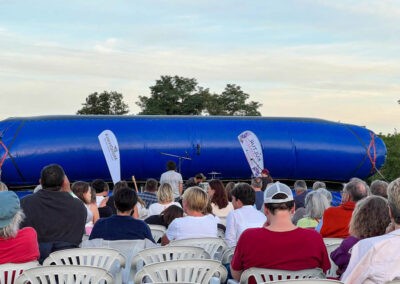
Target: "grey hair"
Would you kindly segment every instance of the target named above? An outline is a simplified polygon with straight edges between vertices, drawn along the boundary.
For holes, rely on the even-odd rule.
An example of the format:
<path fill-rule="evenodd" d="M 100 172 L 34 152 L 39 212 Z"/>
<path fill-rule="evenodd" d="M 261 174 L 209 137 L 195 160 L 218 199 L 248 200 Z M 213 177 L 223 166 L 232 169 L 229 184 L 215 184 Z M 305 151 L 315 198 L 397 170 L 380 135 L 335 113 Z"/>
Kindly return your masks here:
<path fill-rule="evenodd" d="M 312 189 L 315 190 L 319 189 L 320 188 L 325 188 L 326 190 L 326 184 L 324 182 L 320 181 L 315 181 L 313 184 Z"/>
<path fill-rule="evenodd" d="M 0 181 L 0 191 L 8 191 L 8 188 L 6 184 Z"/>
<path fill-rule="evenodd" d="M 320 219 L 322 217 L 325 210 L 327 208 L 331 205 L 330 204 L 327 198 L 319 191 L 311 191 L 306 195 L 305 202 L 305 206 L 306 212 L 305 217 Z"/>
<path fill-rule="evenodd" d="M 376 180 L 371 183 L 370 188 L 371 194 L 379 196 L 381 196 L 387 199 L 387 191 L 388 183 L 384 181 L 380 180 Z"/>
<path fill-rule="evenodd" d="M 349 194 L 350 198 L 353 202 L 357 202 L 367 196 L 368 196 L 369 192 L 369 187 L 366 182 L 358 178 L 352 178 L 345 186 L 343 191 Z"/>
<path fill-rule="evenodd" d="M 0 237 L 5 239 L 9 238 L 13 238 L 16 237 L 17 233 L 18 233 L 19 229 L 21 223 L 25 217 L 25 215 L 21 209 L 19 210 L 18 210 L 12 219 L 11 223 L 6 226 L 7 227 L 0 228 Z"/>
<path fill-rule="evenodd" d="M 332 193 L 328 190 L 324 188 L 321 188 L 317 189 L 317 192 L 319 192 L 324 195 L 327 199 L 329 203 L 330 204 L 331 204 L 333 197 L 332 198 Z"/>
<path fill-rule="evenodd" d="M 294 184 L 294 189 L 296 190 L 307 191 L 307 186 L 305 181 L 303 180 L 296 180 L 296 182 Z"/>

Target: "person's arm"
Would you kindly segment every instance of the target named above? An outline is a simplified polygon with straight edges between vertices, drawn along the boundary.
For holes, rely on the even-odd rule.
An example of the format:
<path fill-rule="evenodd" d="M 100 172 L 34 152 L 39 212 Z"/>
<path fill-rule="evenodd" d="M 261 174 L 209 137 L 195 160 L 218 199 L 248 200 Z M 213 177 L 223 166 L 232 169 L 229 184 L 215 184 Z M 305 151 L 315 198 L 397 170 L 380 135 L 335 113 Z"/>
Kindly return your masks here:
<path fill-rule="evenodd" d="M 242 275 L 243 270 L 234 270 L 232 267 L 232 265 L 230 265 L 230 268 L 232 276 L 235 280 L 240 281 L 241 273 Z"/>
<path fill-rule="evenodd" d="M 225 240 L 229 247 L 232 247 L 236 245 L 236 229 L 234 216 L 233 212 L 235 211 L 233 211 L 229 213 L 226 219 L 226 225 L 225 236 Z"/>
<path fill-rule="evenodd" d="M 182 196 L 183 190 L 183 181 L 180 181 L 179 184 L 179 195 Z"/>
<path fill-rule="evenodd" d="M 170 242 L 170 241 L 166 235 L 167 234 L 164 234 L 161 239 L 161 245 L 164 246 L 169 244 Z"/>

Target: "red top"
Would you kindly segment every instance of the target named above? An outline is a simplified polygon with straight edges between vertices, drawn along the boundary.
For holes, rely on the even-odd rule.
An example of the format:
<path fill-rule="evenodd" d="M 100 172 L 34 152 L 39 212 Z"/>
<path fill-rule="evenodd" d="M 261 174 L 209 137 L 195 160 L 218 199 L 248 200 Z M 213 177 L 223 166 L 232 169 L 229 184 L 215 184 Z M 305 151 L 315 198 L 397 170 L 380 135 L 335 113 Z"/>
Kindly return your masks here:
<path fill-rule="evenodd" d="M 16 237 L 7 239 L 0 238 L 0 264 L 11 263 L 23 263 L 38 260 L 39 256 L 39 250 L 36 231 L 32 227 L 27 227 L 19 230 Z"/>
<path fill-rule="evenodd" d="M 323 238 L 329 237 L 332 238 L 347 238 L 349 235 L 349 225 L 351 217 L 355 207 L 355 202 L 351 201 L 348 201 L 337 207 L 330 207 L 325 210 L 323 217 L 322 226 L 320 232 Z"/>
<path fill-rule="evenodd" d="M 274 232 L 264 228 L 252 228 L 244 231 L 240 237 L 232 260 L 231 265 L 234 270 L 245 270 L 252 267 L 287 270 L 293 271 L 306 269 L 321 268 L 325 273 L 330 267 L 330 263 L 325 245 L 321 236 L 318 232 L 309 229 L 297 228 L 295 230 L 284 232 Z"/>

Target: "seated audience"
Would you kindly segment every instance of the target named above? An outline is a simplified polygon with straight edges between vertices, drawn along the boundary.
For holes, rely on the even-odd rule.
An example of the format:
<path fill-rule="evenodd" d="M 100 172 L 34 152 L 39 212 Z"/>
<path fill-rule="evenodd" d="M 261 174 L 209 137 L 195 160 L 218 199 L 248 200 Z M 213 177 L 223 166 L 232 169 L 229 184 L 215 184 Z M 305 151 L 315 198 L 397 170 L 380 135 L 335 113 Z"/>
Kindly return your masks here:
<path fill-rule="evenodd" d="M 148 224 L 160 225 L 165 226 L 167 229 L 169 225 L 175 218 L 177 218 L 183 217 L 183 209 L 180 207 L 175 205 L 171 205 L 158 215 L 154 215 L 147 217 L 144 221 Z"/>
<path fill-rule="evenodd" d="M 40 253 L 40 262 L 42 262 L 51 252 L 68 248 L 76 248 L 80 243 L 84 234 L 87 215 L 87 211 L 81 200 L 73 197 L 70 193 L 70 183 L 61 166 L 54 164 L 43 167 L 41 173 L 40 182 L 43 188 L 36 193 L 26 196 L 21 199 L 21 207 L 26 216 L 20 227 L 32 227 L 36 230 Z"/>
<path fill-rule="evenodd" d="M 223 183 L 219 180 L 210 180 L 207 192 L 209 197 L 212 209 L 212 213 L 216 216 L 220 218 L 225 218 L 234 208 L 231 202 L 229 202 L 227 196 Z M 225 225 L 225 222 L 221 220 L 223 225 Z"/>
<path fill-rule="evenodd" d="M 330 267 L 330 263 L 325 245 L 321 236 L 315 231 L 296 227 L 291 220 L 291 216 L 294 212 L 294 202 L 291 189 L 287 185 L 277 182 L 267 188 L 264 193 L 264 211 L 267 217 L 267 223 L 262 228 L 249 228 L 242 233 L 238 241 L 231 263 L 231 271 L 233 278 L 239 281 L 243 271 L 251 267 L 287 270 L 299 270 L 317 268 L 321 268 L 325 273 Z"/>
<path fill-rule="evenodd" d="M 318 224 L 324 212 L 329 206 L 329 202 L 327 198 L 321 192 L 317 191 L 311 191 L 306 195 L 305 202 L 305 214 L 304 218 L 302 218 L 297 222 L 297 226 L 303 228 L 310 228 L 314 229 Z"/>
<path fill-rule="evenodd" d="M 262 190 L 262 180 L 260 177 L 256 177 L 251 179 L 251 186 L 255 192 L 255 206 L 257 210 L 262 210 L 263 201 L 264 197 L 264 193 Z"/>
<path fill-rule="evenodd" d="M 307 186 L 305 181 L 303 180 L 297 180 L 294 184 L 294 190 L 296 194 L 294 198 L 295 204 L 295 210 L 305 207 L 305 198 L 307 194 Z"/>
<path fill-rule="evenodd" d="M 24 215 L 20 207 L 20 202 L 18 196 L 12 191 L 0 191 L 0 264 L 13 263 L 22 263 L 39 260 L 39 250 L 36 231 L 31 227 L 27 227 L 19 229 L 21 223 L 24 217 Z"/>
<path fill-rule="evenodd" d="M 340 206 L 336 207 L 330 207 L 326 209 L 324 213 L 321 221 L 320 232 L 323 238 L 329 237 L 334 238 L 345 238 L 349 236 L 349 225 L 352 214 L 355 207 L 356 202 L 357 202 L 368 195 L 368 190 L 367 186 L 363 180 L 357 179 L 353 179 L 348 183 L 346 184 L 343 190 L 342 198 L 342 202 Z"/>
<path fill-rule="evenodd" d="M 371 194 L 374 195 L 381 196 L 387 199 L 387 191 L 388 183 L 384 181 L 380 180 L 376 180 L 371 183 L 370 188 Z"/>
<path fill-rule="evenodd" d="M 384 283 L 400 278 L 400 177 L 389 184 L 387 189 L 389 210 L 389 214 L 391 222 L 388 227 L 384 235 L 363 239 L 353 246 L 351 253 L 351 257 L 347 268 L 342 276 L 341 281 L 345 283 Z"/>
<path fill-rule="evenodd" d="M 239 238 L 243 231 L 249 228 L 262 227 L 266 220 L 265 215 L 254 207 L 255 199 L 255 191 L 246 183 L 239 183 L 233 188 L 232 192 L 232 202 L 234 210 L 229 213 L 226 220 L 225 240 L 229 247 L 235 246 Z"/>
<path fill-rule="evenodd" d="M 174 196 L 172 188 L 169 183 L 165 183 L 161 184 L 157 192 L 157 196 L 158 202 L 156 203 L 151 204 L 148 211 L 148 216 L 154 215 L 158 215 L 167 208 L 172 205 L 175 205 L 181 207 L 180 203 L 174 201 Z"/>
<path fill-rule="evenodd" d="M 158 182 L 156 179 L 150 178 L 151 179 L 147 179 L 144 187 L 144 191 L 138 193 L 138 197 L 139 197 L 144 201 L 146 209 L 149 209 L 149 206 L 154 203 L 157 203 L 158 201 L 156 193 L 157 193 L 158 186 Z"/>
<path fill-rule="evenodd" d="M 104 180 L 100 179 L 96 179 L 91 183 L 91 187 L 95 189 L 96 193 L 96 203 L 98 207 L 100 218 L 108 217 L 112 215 L 113 213 L 112 209 L 111 207 L 107 205 L 109 191 L 109 187 L 107 183 Z"/>
<path fill-rule="evenodd" d="M 90 235 L 89 239 L 101 238 L 105 240 L 123 240 L 148 239 L 154 242 L 150 229 L 144 221 L 133 218 L 132 215 L 134 209 L 137 202 L 137 195 L 135 191 L 127 187 L 121 188 L 114 194 L 114 200 L 117 211 L 117 215 L 113 215 L 110 217 L 99 219 L 94 226 Z"/>
<path fill-rule="evenodd" d="M 78 181 L 72 184 L 71 189 L 74 194 L 83 202 L 87 210 L 87 215 L 86 226 L 93 226 L 93 225 L 99 218 L 99 214 L 97 206 L 91 206 L 92 195 L 92 191 L 88 182 Z M 90 223 L 92 224 L 87 224 Z"/>
<path fill-rule="evenodd" d="M 369 196 L 358 202 L 352 215 L 350 223 L 350 236 L 343 240 L 343 241 L 339 247 L 331 253 L 331 258 L 338 267 L 337 274 L 340 276 L 346 269 L 350 259 L 351 254 L 350 252 L 353 246 L 361 239 L 383 235 L 390 221 L 387 200 L 379 196 Z"/>
<path fill-rule="evenodd" d="M 190 238 L 213 237 L 218 237 L 218 218 L 210 214 L 204 215 L 208 202 L 208 197 L 206 192 L 199 187 L 192 187 L 185 190 L 185 191 L 182 197 L 183 209 L 186 214 L 185 217 L 174 219 L 167 229 L 166 233 L 162 238 L 162 245 L 167 245 L 170 241 Z"/>

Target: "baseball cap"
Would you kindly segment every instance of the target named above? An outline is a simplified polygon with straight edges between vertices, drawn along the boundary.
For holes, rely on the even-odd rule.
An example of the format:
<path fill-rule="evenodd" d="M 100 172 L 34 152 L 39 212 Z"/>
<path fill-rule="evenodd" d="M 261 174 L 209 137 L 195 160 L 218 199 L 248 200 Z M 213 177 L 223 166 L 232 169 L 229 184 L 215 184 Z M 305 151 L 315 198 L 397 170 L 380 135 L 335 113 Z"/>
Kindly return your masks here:
<path fill-rule="evenodd" d="M 268 187 L 266 189 L 264 193 L 264 203 L 282 203 L 290 201 L 293 201 L 293 195 L 291 190 L 288 186 L 284 184 L 279 182 L 274 183 Z M 273 199 L 273 197 L 280 193 L 286 196 L 286 197 L 282 199 Z"/>
<path fill-rule="evenodd" d="M 12 191 L 1 191 L 0 194 L 0 228 L 3 228 L 9 225 L 17 212 L 20 208 L 20 202 L 18 196 Z"/>

